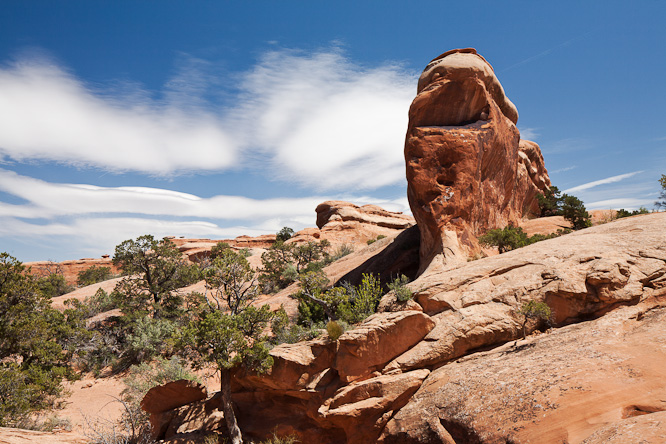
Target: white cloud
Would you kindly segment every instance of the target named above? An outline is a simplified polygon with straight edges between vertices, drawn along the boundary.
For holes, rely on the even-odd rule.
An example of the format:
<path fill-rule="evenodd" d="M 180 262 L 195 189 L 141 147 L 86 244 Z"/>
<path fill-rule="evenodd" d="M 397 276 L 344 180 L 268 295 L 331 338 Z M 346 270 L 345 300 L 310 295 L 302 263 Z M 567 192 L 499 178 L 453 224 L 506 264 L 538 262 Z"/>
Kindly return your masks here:
<path fill-rule="evenodd" d="M 253 147 L 271 156 L 272 170 L 281 179 L 292 180 L 321 189 L 347 187 L 372 188 L 399 183 L 404 177 L 403 144 L 408 121 L 407 114 L 409 105 L 415 94 L 416 75 L 404 73 L 399 67 L 390 65 L 371 69 L 365 69 L 355 65 L 336 51 L 323 52 L 307 55 L 286 51 L 267 53 L 243 81 L 240 111 L 241 116 L 252 116 L 243 123 L 248 126 L 245 133 L 253 135 L 247 142 Z"/>
<path fill-rule="evenodd" d="M 297 230 L 315 226 L 315 207 L 324 200 L 345 199 L 360 205 L 373 203 L 392 211 L 410 212 L 406 198 L 379 199 L 368 196 L 311 196 L 300 198 L 254 199 L 239 196 L 218 195 L 208 198 L 164 189 L 141 187 L 104 187 L 82 184 L 66 184 L 52 183 L 0 169 L 0 191 L 20 198 L 26 202 L 15 204 L 0 202 L 0 236 L 14 240 L 24 239 L 32 244 L 37 240 L 54 245 L 60 259 L 107 253 L 121 241 L 149 233 L 159 237 L 170 235 L 192 237 L 232 238 L 242 235 L 256 235 L 274 233 L 284 226 L 289 226 Z M 227 226 L 231 220 L 235 225 Z"/>
<path fill-rule="evenodd" d="M 0 215 L 0 237 L 7 236 L 16 239 L 25 238 L 33 242 L 40 239 L 59 246 L 59 257 L 52 259 L 57 260 L 69 259 L 89 254 L 98 257 L 102 254 L 111 254 L 116 245 L 124 240 L 150 233 L 159 238 L 167 236 L 180 236 L 196 238 L 230 239 L 243 234 L 253 236 L 275 232 L 284 225 L 280 225 L 267 228 L 248 226 L 221 227 L 213 223 L 204 221 L 173 221 L 150 218 L 133 218 L 81 217 L 65 223 L 51 222 L 40 224 Z"/>
<path fill-rule="evenodd" d="M 564 172 L 572 170 L 578 167 L 576 166 L 578 165 L 574 165 L 572 166 L 564 167 L 550 172 L 551 174 L 555 174 Z"/>
<path fill-rule="evenodd" d="M 642 198 L 616 198 L 612 199 L 609 199 L 586 203 L 586 207 L 588 210 L 609 209 L 617 209 L 636 210 L 640 207 L 652 208 L 654 205 L 654 199 L 649 200 Z"/>
<path fill-rule="evenodd" d="M 156 188 L 136 187 L 102 187 L 90 185 L 50 183 L 37 179 L 19 175 L 14 172 L 0 169 L 0 190 L 26 200 L 26 204 L 11 204 L 0 202 L 0 215 L 24 218 L 51 218 L 62 216 L 101 214 L 140 214 L 152 216 L 160 215 L 165 216 L 235 220 L 273 218 L 290 218 L 309 215 L 314 221 L 314 210 L 318 204 L 327 199 L 324 195 L 299 198 L 252 199 L 241 196 L 218 195 L 208 198 L 203 198 L 190 194 Z"/>
<path fill-rule="evenodd" d="M 117 99 L 95 93 L 76 78 L 57 66 L 37 61 L 23 61 L 0 70 L 0 158 L 6 157 L 19 161 L 38 159 L 77 165 L 93 166 L 116 171 L 137 171 L 154 174 L 164 174 L 175 171 L 214 170 L 233 166 L 237 147 L 217 116 L 200 109 L 185 108 L 149 99 L 139 92 L 134 98 Z"/>
<path fill-rule="evenodd" d="M 403 148 L 409 105 L 415 93 L 416 75 L 393 65 L 368 68 L 358 66 L 334 49 L 310 54 L 281 50 L 268 52 L 247 72 L 221 79 L 214 75 L 206 62 L 190 59 L 164 87 L 164 100 L 153 99 L 147 92 L 135 87 L 133 93 L 120 95 L 111 88 L 101 91 L 94 90 L 62 68 L 42 61 L 25 60 L 0 69 L 0 159 L 53 161 L 69 165 L 92 166 L 113 171 L 131 171 L 161 175 L 194 171 L 218 171 L 239 165 L 270 173 L 272 177 L 323 190 L 349 187 L 371 189 L 404 181 Z M 239 87 L 237 97 L 225 96 L 229 102 L 215 107 L 201 98 L 213 87 L 223 83 Z"/>
<path fill-rule="evenodd" d="M 521 139 L 525 140 L 536 141 L 540 134 L 537 132 L 539 128 L 520 128 L 519 126 L 520 135 Z"/>
<path fill-rule="evenodd" d="M 581 185 L 564 190 L 565 193 L 570 193 L 582 191 L 602 185 L 618 182 L 625 179 L 629 178 L 643 172 L 644 171 L 636 171 L 630 173 L 622 174 L 591 182 L 586 183 Z"/>

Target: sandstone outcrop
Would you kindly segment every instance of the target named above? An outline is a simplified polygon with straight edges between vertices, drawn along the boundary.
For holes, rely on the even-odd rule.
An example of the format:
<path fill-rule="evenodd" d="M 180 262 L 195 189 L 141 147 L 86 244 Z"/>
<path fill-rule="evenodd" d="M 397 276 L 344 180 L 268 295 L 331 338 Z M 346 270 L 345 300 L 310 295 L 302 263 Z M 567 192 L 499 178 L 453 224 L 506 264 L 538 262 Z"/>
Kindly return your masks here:
<path fill-rule="evenodd" d="M 140 403 L 142 409 L 149 413 L 159 413 L 197 401 L 207 398 L 207 391 L 205 386 L 193 381 L 182 379 L 167 383 L 163 385 L 154 387 L 149 390 Z"/>
<path fill-rule="evenodd" d="M 283 344 L 270 351 L 276 363 L 267 375 L 235 373 L 233 394 L 242 431 L 252 437 L 266 437 L 276 428 L 282 434 L 295 433 L 302 440 L 323 443 L 368 443 L 381 438 L 385 442 L 418 442 L 543 443 L 580 442 L 597 431 L 626 429 L 623 417 L 665 409 L 656 400 L 666 399 L 658 373 L 666 360 L 660 332 L 666 296 L 666 213 L 658 213 L 609 223 L 466 264 L 454 270 L 429 270 L 411 284 L 418 307 L 386 304 L 392 309 L 375 315 L 334 341 L 324 338 L 297 344 Z M 544 301 L 554 310 L 553 326 L 561 328 L 515 343 L 522 335 L 519 308 L 529 300 Z M 549 326 L 528 323 L 528 333 Z M 651 336 L 653 345 L 643 346 Z M 655 421 L 644 424 L 653 428 Z"/>
<path fill-rule="evenodd" d="M 659 296 L 635 306 L 623 308 L 596 320 L 572 325 L 523 341 L 517 346 L 510 344 L 464 358 L 433 371 L 413 397 L 387 424 L 379 441 L 384 444 L 443 443 L 595 443 L 662 443 L 666 434 L 666 387 L 663 383 L 663 369 L 666 364 L 666 353 L 663 346 L 666 336 L 663 325 L 666 320 L 666 308 L 661 300 L 666 300 L 666 292 L 662 289 Z"/>
<path fill-rule="evenodd" d="M 317 228 L 307 228 L 296 233 L 290 242 L 301 242 L 313 240 L 328 240 L 334 248 L 344 244 L 356 247 L 365 246 L 368 240 L 375 239 L 379 236 L 392 237 L 405 229 L 415 225 L 415 221 L 413 217 L 397 212 L 392 212 L 375 205 L 366 205 L 360 206 L 344 201 L 325 201 L 317 206 L 316 211 L 317 215 L 316 222 Z"/>
<path fill-rule="evenodd" d="M 111 273 L 118 273 L 118 269 L 114 266 L 110 257 L 106 254 L 105 257 L 96 259 L 90 258 L 85 258 L 77 260 L 69 260 L 61 262 L 44 261 L 26 262 L 24 264 L 29 270 L 31 274 L 39 277 L 48 275 L 57 272 L 62 274 L 68 285 L 76 285 L 78 277 L 78 273 L 94 266 L 101 267 L 107 267 L 111 269 Z"/>
<path fill-rule="evenodd" d="M 472 48 L 446 52 L 428 64 L 419 80 L 417 94 L 409 110 L 409 124 L 405 145 L 405 156 L 410 207 L 421 231 L 421 272 L 429 266 L 455 267 L 480 250 L 476 238 L 489 228 L 501 228 L 510 223 L 518 224 L 523 215 L 538 212 L 536 195 L 546 189 L 550 183 L 539 147 L 535 142 L 522 141 L 515 125 L 518 118 L 517 110 L 507 97 L 490 64 Z"/>

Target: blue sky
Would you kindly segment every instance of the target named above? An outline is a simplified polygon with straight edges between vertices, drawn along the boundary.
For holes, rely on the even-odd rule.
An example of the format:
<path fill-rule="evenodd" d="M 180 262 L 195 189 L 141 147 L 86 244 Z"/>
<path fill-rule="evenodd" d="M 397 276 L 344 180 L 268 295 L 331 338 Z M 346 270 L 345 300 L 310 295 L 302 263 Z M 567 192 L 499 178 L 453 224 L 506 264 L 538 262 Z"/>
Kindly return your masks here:
<path fill-rule="evenodd" d="M 0 248 L 24 261 L 44 259 L 59 260 L 101 256 L 123 240 L 145 234 L 220 238 L 271 233 L 286 225 L 297 229 L 314 225 L 316 204 L 327 199 L 343 199 L 359 204 L 374 203 L 391 210 L 408 211 L 402 152 L 409 104 L 414 97 L 418 75 L 431 59 L 451 48 L 474 46 L 492 65 L 520 115 L 518 126 L 524 138 L 540 143 L 553 184 L 580 197 L 590 209 L 651 207 L 660 190 L 657 180 L 666 170 L 666 128 L 662 106 L 666 95 L 666 2 L 577 1 L 573 2 L 306 1 L 3 1 L 0 17 Z"/>

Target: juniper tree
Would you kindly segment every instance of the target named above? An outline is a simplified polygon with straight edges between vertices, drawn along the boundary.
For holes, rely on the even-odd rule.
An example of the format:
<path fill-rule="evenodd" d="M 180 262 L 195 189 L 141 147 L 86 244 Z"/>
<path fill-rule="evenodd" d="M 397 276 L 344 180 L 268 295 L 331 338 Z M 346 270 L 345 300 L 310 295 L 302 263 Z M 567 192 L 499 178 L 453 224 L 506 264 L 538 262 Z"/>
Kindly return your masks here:
<path fill-rule="evenodd" d="M 195 365 L 199 367 L 207 363 L 215 364 L 220 374 L 221 388 L 221 405 L 232 443 L 239 444 L 243 442 L 242 434 L 237 422 L 231 398 L 231 374 L 233 369 L 239 368 L 260 373 L 268 370 L 274 362 L 269 354 L 268 338 L 263 333 L 273 316 L 267 304 L 259 308 L 250 305 L 258 293 L 254 278 L 254 273 L 243 255 L 236 253 L 231 249 L 223 249 L 204 273 L 207 289 L 211 290 L 209 303 L 202 305 L 199 313 L 183 330 L 180 336 L 181 345 L 192 349 L 196 352 L 193 357 Z"/>

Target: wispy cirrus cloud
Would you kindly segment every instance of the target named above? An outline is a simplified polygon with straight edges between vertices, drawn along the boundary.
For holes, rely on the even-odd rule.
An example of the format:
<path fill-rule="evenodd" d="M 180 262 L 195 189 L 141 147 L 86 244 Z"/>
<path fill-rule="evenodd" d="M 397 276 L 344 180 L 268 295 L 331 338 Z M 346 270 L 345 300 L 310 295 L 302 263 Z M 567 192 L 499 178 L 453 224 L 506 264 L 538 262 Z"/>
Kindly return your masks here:
<path fill-rule="evenodd" d="M 538 128 L 525 128 L 519 127 L 520 135 L 521 139 L 526 140 L 536 141 L 538 139 L 539 135 Z"/>
<path fill-rule="evenodd" d="M 572 166 L 565 167 L 554 170 L 549 173 L 555 174 L 564 172 L 572 170 L 578 167 L 576 165 L 572 165 Z"/>
<path fill-rule="evenodd" d="M 238 115 L 253 117 L 242 122 L 248 128 L 244 133 L 252 135 L 246 140 L 254 149 L 269 156 L 273 170 L 278 177 L 322 189 L 352 186 L 356 188 L 374 188 L 404 181 L 403 144 L 408 121 L 407 111 L 415 93 L 416 74 L 404 72 L 398 65 L 387 65 L 374 68 L 363 68 L 346 59 L 340 51 L 334 50 L 309 54 L 287 51 L 277 51 L 266 54 L 244 79 Z"/>
<path fill-rule="evenodd" d="M 612 183 L 618 182 L 623 180 L 634 176 L 643 172 L 644 171 L 637 171 L 633 172 L 609 177 L 604 179 L 593 181 L 564 190 L 565 193 L 570 193 L 582 191 L 599 186 Z"/>
<path fill-rule="evenodd" d="M 107 91 L 106 94 L 94 91 L 61 67 L 39 60 L 20 60 L 0 70 L 0 158 L 9 158 L 16 161 L 43 160 L 79 166 L 91 166 L 113 171 L 135 171 L 152 174 L 166 174 L 171 172 L 195 170 L 215 170 L 231 167 L 236 163 L 237 145 L 219 117 L 203 109 L 183 106 L 175 102 L 157 101 L 140 92 L 132 96 L 115 97 Z"/>
<path fill-rule="evenodd" d="M 274 233 L 286 225 L 298 230 L 315 224 L 315 208 L 321 202 L 333 198 L 350 200 L 360 205 L 371 203 L 381 205 L 388 210 L 410 212 L 407 198 L 384 199 L 355 195 L 333 196 L 317 195 L 300 198 L 254 199 L 241 196 L 218 195 L 206 198 L 187 193 L 157 188 L 141 187 L 102 187 L 85 184 L 52 183 L 0 169 L 0 191 L 19 198 L 21 203 L 12 204 L 0 201 L 0 236 L 32 243 L 38 241 L 58 245 L 59 254 L 65 253 L 65 257 L 76 256 L 75 252 L 86 251 L 96 255 L 111 251 L 116 244 L 126 239 L 149 233 L 159 237 L 169 235 L 191 237 L 231 238 L 241 235 L 256 235 Z"/>
<path fill-rule="evenodd" d="M 37 59 L 24 59 L 0 69 L 0 159 L 22 162 L 37 160 L 79 166 L 91 166 L 111 171 L 166 175 L 188 172 L 220 171 L 243 167 L 269 172 L 272 177 L 323 190 L 349 187 L 370 189 L 405 181 L 402 151 L 409 104 L 414 95 L 415 74 L 391 64 L 367 68 L 350 61 L 340 50 L 335 48 L 312 53 L 283 50 L 266 52 L 249 71 L 219 78 L 205 62 L 192 60 L 167 82 L 159 98 L 135 86 L 133 94 L 117 94 L 112 87 L 92 88 L 62 67 Z M 222 88 L 227 85 L 224 104 L 213 104 L 202 98 L 211 87 Z M 230 88 L 239 92 L 234 95 L 228 94 Z"/>

